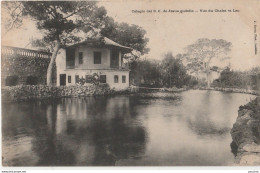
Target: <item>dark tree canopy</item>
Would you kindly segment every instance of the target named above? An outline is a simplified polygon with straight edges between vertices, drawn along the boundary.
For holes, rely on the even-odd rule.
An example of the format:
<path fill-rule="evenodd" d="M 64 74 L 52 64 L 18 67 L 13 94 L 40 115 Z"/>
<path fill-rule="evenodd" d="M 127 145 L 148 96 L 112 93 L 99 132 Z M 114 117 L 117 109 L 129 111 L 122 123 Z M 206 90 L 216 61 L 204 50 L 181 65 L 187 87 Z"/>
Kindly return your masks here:
<path fill-rule="evenodd" d="M 259 90 L 260 88 L 260 67 L 256 67 L 246 71 L 238 71 L 232 70 L 228 67 L 226 67 L 221 73 L 220 77 L 218 79 L 214 80 L 212 85 L 215 87 L 232 88 L 239 88 L 255 90 Z"/>
<path fill-rule="evenodd" d="M 188 75 L 185 67 L 182 62 L 182 57 L 184 56 L 179 54 L 174 57 L 171 52 L 165 54 L 162 60 L 140 60 L 134 61 L 130 64 L 131 66 L 130 67 L 132 70 L 130 74 L 131 76 L 131 84 L 136 85 L 148 87 L 156 87 L 154 88 L 163 87 L 171 87 L 169 88 L 176 87 L 183 87 L 187 86 L 191 87 L 197 84 L 197 81 L 189 75 Z"/>
<path fill-rule="evenodd" d="M 44 41 L 51 42 L 56 40 L 60 40 L 61 44 L 65 45 L 69 43 L 79 41 L 80 38 L 75 35 L 75 33 L 80 31 L 79 28 L 85 27 L 90 29 L 87 31 L 91 31 L 91 21 L 84 20 L 88 15 L 91 19 L 91 14 L 98 8 L 95 6 L 95 2 L 77 1 L 61 1 L 63 2 L 55 1 L 24 1 L 22 3 L 24 7 L 24 16 L 28 16 L 37 22 L 37 28 L 44 31 Z"/>
<path fill-rule="evenodd" d="M 164 72 L 162 76 L 164 80 L 164 85 L 170 87 L 174 86 L 177 87 L 181 87 L 186 84 L 189 79 L 187 79 L 191 76 L 188 76 L 185 66 L 184 66 L 182 61 L 183 57 L 183 55 L 179 54 L 174 57 L 171 52 L 167 52 L 169 53 L 165 54 L 164 58 L 161 63 L 161 68 L 163 72 Z"/>
<path fill-rule="evenodd" d="M 140 52 L 142 55 L 149 52 L 149 48 L 147 48 L 147 44 L 149 40 L 149 39 L 145 37 L 146 31 L 142 28 L 136 25 L 130 25 L 126 23 L 121 23 L 115 22 L 113 18 L 109 17 L 106 17 L 104 21 L 105 26 L 102 28 L 100 33 L 104 36 L 112 39 L 116 42 L 125 46 L 131 47 L 132 48 Z"/>

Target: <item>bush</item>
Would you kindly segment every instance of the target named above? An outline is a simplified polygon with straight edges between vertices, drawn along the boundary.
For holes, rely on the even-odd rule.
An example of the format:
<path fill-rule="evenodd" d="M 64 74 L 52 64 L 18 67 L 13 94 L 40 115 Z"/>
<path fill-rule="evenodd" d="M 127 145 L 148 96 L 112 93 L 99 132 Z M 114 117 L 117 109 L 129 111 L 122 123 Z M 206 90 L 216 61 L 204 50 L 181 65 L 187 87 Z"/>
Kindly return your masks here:
<path fill-rule="evenodd" d="M 247 89 L 254 90 L 258 90 L 260 86 L 259 87 L 260 75 L 260 71 L 258 68 L 252 69 L 248 71 L 240 72 L 242 71 L 234 71 L 228 68 L 221 72 L 219 79 L 214 80 L 212 84 L 213 87 L 232 88 Z"/>

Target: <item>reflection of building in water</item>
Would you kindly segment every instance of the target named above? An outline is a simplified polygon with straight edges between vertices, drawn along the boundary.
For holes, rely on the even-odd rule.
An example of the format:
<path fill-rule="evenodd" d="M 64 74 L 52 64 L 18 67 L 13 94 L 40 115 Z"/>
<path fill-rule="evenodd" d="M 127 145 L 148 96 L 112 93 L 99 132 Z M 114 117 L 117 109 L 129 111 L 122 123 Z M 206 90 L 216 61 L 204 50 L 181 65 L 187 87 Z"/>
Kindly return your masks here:
<path fill-rule="evenodd" d="M 3 118 L 7 124 L 2 126 L 5 132 L 2 137 L 11 136 L 15 139 L 19 139 L 19 144 L 23 149 L 11 158 L 5 155 L 5 162 L 11 163 L 11 165 L 39 165 L 43 166 L 58 165 L 62 166 L 77 165 L 85 166 L 86 165 L 115 165 L 116 160 L 125 159 L 133 156 L 138 157 L 144 153 L 146 142 L 146 133 L 144 128 L 141 123 L 136 123 L 137 119 L 133 116 L 130 108 L 129 97 L 124 97 L 120 96 L 109 98 L 102 97 L 78 98 L 65 98 L 53 101 L 41 101 L 30 104 L 26 103 L 27 107 L 22 104 L 18 104 L 13 108 L 5 109 Z M 4 150 L 8 151 L 8 145 L 14 146 L 15 141 L 11 141 L 7 144 L 8 139 L 5 139 Z M 17 113 L 18 109 L 22 112 Z M 26 134 L 22 137 L 20 134 Z M 26 161 L 22 161 L 25 157 Z"/>
<path fill-rule="evenodd" d="M 141 155 L 144 151 L 146 133 L 143 127 L 136 123 L 133 123 L 134 119 L 131 118 L 130 113 L 130 108 L 129 97 L 115 97 L 111 98 L 99 97 L 95 98 L 91 97 L 82 99 L 78 98 L 64 98 L 56 107 L 56 112 L 48 108 L 47 121 L 49 129 L 53 129 L 56 136 L 53 140 L 58 140 L 59 144 L 58 148 L 61 147 L 65 150 L 73 153 L 74 161 L 76 165 L 114 165 L 116 160 L 128 158 L 127 157 Z M 55 122 L 56 127 L 52 128 Z M 56 116 L 56 120 L 52 119 Z M 53 115 L 52 113 L 56 114 L 57 116 Z"/>
<path fill-rule="evenodd" d="M 56 132 L 57 134 L 61 133 L 67 130 L 67 126 L 68 124 L 72 125 L 76 123 L 78 128 L 82 126 L 86 126 L 94 120 L 101 119 L 106 120 L 110 120 L 113 118 L 123 116 L 124 121 L 126 121 L 130 118 L 129 99 L 128 97 L 120 97 L 108 98 L 102 97 L 96 98 L 88 97 L 90 98 L 62 99 L 61 104 L 57 105 L 57 111 Z M 53 122 L 48 121 L 49 125 Z M 49 106 L 47 110 L 51 108 L 49 108 Z"/>

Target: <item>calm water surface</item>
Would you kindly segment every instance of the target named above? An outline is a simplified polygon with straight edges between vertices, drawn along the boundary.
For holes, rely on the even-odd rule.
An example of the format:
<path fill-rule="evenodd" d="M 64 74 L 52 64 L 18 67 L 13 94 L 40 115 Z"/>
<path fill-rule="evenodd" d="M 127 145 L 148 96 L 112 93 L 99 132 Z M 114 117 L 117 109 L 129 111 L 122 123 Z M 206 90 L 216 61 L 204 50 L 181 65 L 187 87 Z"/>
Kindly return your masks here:
<path fill-rule="evenodd" d="M 224 93 L 216 91 L 200 91 L 194 90 L 180 93 L 176 99 L 174 94 L 170 94 L 173 98 L 164 99 L 148 97 L 129 96 L 78 98 L 66 98 L 55 100 L 35 101 L 7 104 L 2 104 L 2 147 L 3 165 L 8 166 L 87 166 L 139 165 L 152 166 L 162 165 L 167 166 L 179 166 L 232 165 L 234 157 L 230 147 L 231 140 L 230 130 L 236 119 L 239 106 L 245 104 L 255 97 L 251 95 L 234 93 Z M 151 95 L 163 96 L 163 92 Z"/>

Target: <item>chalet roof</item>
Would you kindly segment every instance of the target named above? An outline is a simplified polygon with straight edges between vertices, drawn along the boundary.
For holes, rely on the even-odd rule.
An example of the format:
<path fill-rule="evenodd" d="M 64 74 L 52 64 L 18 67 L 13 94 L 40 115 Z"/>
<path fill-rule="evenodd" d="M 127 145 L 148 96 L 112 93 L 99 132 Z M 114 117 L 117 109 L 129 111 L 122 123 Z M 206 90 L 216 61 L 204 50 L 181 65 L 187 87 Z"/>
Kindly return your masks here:
<path fill-rule="evenodd" d="M 106 37 L 98 37 L 100 38 L 88 39 L 86 40 L 73 45 L 67 46 L 67 48 L 75 48 L 81 45 L 85 45 L 91 47 L 112 47 L 117 48 L 124 52 L 125 53 L 130 53 L 133 49 L 129 47 L 121 45 Z"/>

